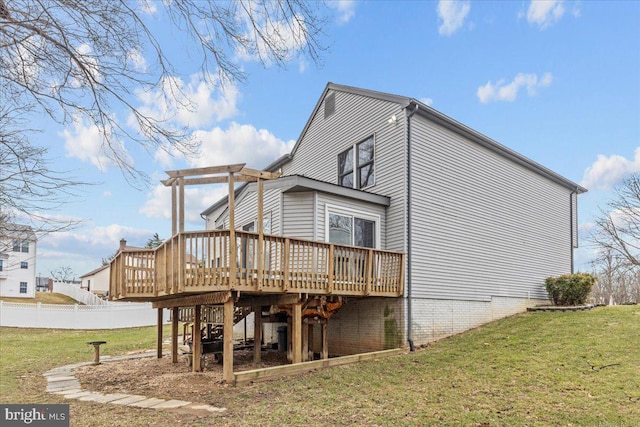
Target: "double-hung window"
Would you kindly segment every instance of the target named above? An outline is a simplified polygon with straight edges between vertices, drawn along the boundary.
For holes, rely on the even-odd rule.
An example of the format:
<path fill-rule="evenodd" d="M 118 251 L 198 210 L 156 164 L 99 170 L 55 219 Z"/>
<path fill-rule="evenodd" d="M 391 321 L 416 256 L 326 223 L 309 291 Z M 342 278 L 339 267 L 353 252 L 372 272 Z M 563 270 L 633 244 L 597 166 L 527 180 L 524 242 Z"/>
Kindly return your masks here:
<path fill-rule="evenodd" d="M 375 148 L 374 135 L 352 146 L 338 155 L 338 184 L 345 187 L 361 189 L 374 185 L 375 181 L 374 165 L 375 153 Z"/>
<path fill-rule="evenodd" d="M 20 268 L 23 269 L 28 269 L 28 262 L 22 261 L 24 262 L 21 262 Z"/>
<path fill-rule="evenodd" d="M 26 294 L 27 292 L 27 282 L 20 282 L 20 286 L 19 291 L 20 294 Z"/>

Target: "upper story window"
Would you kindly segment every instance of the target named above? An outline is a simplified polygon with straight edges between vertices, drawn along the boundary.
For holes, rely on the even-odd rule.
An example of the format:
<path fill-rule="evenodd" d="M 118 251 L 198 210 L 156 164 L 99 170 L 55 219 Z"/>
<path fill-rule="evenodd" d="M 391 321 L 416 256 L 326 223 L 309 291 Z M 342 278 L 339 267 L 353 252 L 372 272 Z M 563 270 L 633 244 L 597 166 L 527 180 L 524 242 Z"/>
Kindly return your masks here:
<path fill-rule="evenodd" d="M 0 259 L 0 271 L 3 271 L 3 261 L 4 260 Z"/>
<path fill-rule="evenodd" d="M 374 165 L 375 151 L 375 146 L 374 135 L 365 140 L 349 148 L 338 155 L 338 184 L 347 187 L 361 189 L 374 185 L 375 181 Z"/>
<path fill-rule="evenodd" d="M 23 262 L 25 261 L 21 262 L 21 266 L 20 264 L 21 269 L 28 269 L 28 262 Z"/>
<path fill-rule="evenodd" d="M 29 251 L 29 242 L 26 240 L 20 241 L 22 240 L 14 240 L 13 243 L 13 251 L 15 252 L 19 252 L 28 253 Z"/>

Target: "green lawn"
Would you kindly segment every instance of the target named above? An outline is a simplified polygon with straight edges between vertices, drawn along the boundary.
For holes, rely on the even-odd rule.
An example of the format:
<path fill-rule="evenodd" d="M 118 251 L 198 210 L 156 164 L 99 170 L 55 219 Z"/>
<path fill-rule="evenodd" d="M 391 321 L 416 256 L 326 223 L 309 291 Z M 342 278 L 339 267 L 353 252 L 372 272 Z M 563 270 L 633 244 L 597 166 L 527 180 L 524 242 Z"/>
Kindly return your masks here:
<path fill-rule="evenodd" d="M 203 393 L 201 402 L 230 408 L 224 416 L 205 417 L 76 401 L 70 401 L 72 426 L 170 426 L 174 425 L 355 426 L 433 425 L 472 426 L 640 426 L 640 306 L 600 307 L 587 312 L 528 313 L 508 318 L 433 344 L 417 352 L 381 360 L 334 368 L 300 376 L 243 387 L 230 387 Z M 3 328 L 0 332 L 0 394 L 2 403 L 62 403 L 65 399 L 45 393 L 46 384 L 41 374 L 52 367 L 92 359 L 92 350 L 84 341 L 100 338 L 109 342 L 103 352 L 113 355 L 135 350 L 154 348 L 154 328 L 106 331 L 58 331 Z"/>
<path fill-rule="evenodd" d="M 56 304 L 82 304 L 74 299 L 66 295 L 58 293 L 47 292 L 43 292 L 37 291 L 34 298 L 1 297 L 0 296 L 0 300 L 7 302 L 28 303 Z"/>

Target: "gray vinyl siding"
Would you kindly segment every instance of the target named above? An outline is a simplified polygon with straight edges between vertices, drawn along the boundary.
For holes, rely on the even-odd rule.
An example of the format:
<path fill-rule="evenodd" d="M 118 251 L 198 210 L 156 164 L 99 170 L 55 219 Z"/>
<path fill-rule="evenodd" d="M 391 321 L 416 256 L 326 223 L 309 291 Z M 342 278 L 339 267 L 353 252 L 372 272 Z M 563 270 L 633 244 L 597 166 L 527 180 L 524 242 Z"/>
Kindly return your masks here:
<path fill-rule="evenodd" d="M 391 203 L 387 210 L 387 226 L 382 240 L 386 242 L 386 249 L 404 251 L 405 247 L 406 159 L 405 113 L 399 104 L 369 97 L 338 91 L 329 91 L 335 94 L 335 113 L 326 119 L 324 117 L 324 106 L 320 105 L 290 162 L 283 166 L 283 174 L 288 175 L 297 174 L 332 183 L 337 184 L 337 155 L 355 144 L 375 134 L 375 185 L 364 190 L 391 197 Z M 396 125 L 388 122 L 393 114 L 397 117 Z"/>
<path fill-rule="evenodd" d="M 247 188 L 238 198 L 236 202 L 235 217 L 235 223 L 236 229 L 241 229 L 244 225 L 257 220 L 257 195 L 255 191 L 255 184 Z M 265 189 L 263 199 L 263 214 L 266 218 L 267 214 L 271 216 L 271 234 L 280 235 L 280 195 L 281 193 L 279 189 Z M 229 228 L 228 210 L 217 223 L 224 222 L 224 228 Z"/>
<path fill-rule="evenodd" d="M 312 240 L 314 236 L 314 192 L 303 192 L 283 193 L 283 231 L 282 235 L 289 237 L 294 237 Z"/>
<path fill-rule="evenodd" d="M 335 206 L 372 215 L 378 215 L 380 218 L 380 249 L 386 249 L 386 212 L 384 207 L 373 204 L 328 194 L 322 193 L 317 193 L 316 201 L 317 221 L 317 240 L 322 241 L 328 241 L 326 234 L 326 205 Z"/>
<path fill-rule="evenodd" d="M 414 116 L 412 123 L 411 195 L 412 199 L 412 292 L 414 297 L 451 299 L 488 300 L 493 296 L 547 298 L 542 286 L 545 277 L 571 272 L 570 190 L 421 117 Z"/>

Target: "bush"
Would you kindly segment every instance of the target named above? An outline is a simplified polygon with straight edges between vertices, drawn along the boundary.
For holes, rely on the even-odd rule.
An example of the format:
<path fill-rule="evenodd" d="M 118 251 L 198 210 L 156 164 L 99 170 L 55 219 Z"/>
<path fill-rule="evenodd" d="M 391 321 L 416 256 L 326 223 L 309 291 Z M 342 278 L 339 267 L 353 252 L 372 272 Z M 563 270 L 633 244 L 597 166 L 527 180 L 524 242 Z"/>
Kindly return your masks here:
<path fill-rule="evenodd" d="M 554 305 L 565 306 L 581 305 L 585 303 L 588 295 L 597 278 L 589 274 L 578 273 L 576 274 L 569 274 L 556 277 L 548 277 L 545 281 L 545 287 L 548 293 L 550 299 Z"/>

